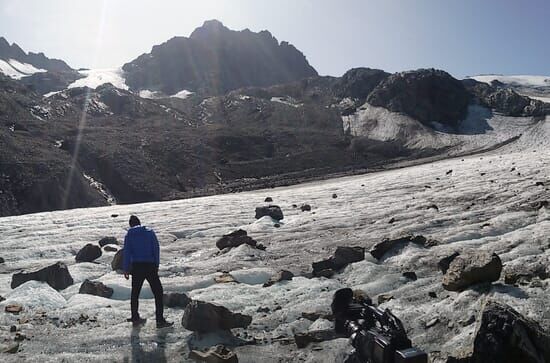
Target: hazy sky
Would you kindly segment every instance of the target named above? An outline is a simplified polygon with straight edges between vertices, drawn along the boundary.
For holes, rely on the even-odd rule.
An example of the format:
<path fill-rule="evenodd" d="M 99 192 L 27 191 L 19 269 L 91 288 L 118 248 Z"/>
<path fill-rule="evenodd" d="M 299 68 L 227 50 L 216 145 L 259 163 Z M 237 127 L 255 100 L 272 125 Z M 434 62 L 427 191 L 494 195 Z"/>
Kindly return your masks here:
<path fill-rule="evenodd" d="M 277 0 L 149 0 L 0 0 L 0 35 L 18 44 L 26 51 L 43 51 L 49 56 L 63 59 L 73 67 L 117 67 L 174 36 L 187 36 L 207 19 L 218 19 L 231 29 L 240 30 L 247 28 L 256 31 L 267 29 L 279 40 L 287 40 L 301 50 L 319 73 L 326 75 L 340 75 L 350 68 L 361 66 L 384 69 L 391 72 L 426 67 L 443 68 L 458 77 L 483 73 L 550 75 L 550 0 Z"/>

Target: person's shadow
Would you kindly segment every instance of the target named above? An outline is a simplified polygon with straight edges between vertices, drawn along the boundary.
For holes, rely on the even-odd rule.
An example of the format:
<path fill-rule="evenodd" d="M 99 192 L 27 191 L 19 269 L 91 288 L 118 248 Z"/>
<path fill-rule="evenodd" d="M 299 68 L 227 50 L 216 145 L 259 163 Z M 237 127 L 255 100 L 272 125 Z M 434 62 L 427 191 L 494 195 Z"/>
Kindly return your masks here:
<path fill-rule="evenodd" d="M 141 327 L 132 327 L 130 338 L 131 344 L 131 358 L 130 362 L 135 363 L 156 362 L 163 363 L 167 363 L 166 351 L 166 338 L 168 334 L 173 329 L 157 329 L 156 336 L 151 342 L 143 343 L 141 341 L 140 335 Z M 153 345 L 153 349 L 146 349 L 148 345 Z"/>

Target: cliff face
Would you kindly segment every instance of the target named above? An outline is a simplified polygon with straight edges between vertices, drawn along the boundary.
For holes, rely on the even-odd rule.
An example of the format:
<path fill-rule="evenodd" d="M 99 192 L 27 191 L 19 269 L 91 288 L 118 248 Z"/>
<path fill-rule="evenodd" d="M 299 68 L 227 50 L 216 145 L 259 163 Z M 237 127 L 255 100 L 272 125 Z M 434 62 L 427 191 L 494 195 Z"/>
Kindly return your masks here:
<path fill-rule="evenodd" d="M 163 44 L 154 46 L 150 54 L 144 54 L 123 66 L 127 84 L 134 90 L 147 89 L 172 94 L 184 89 L 207 95 L 219 95 L 238 88 L 250 86 L 267 86 L 289 82 L 317 75 L 316 71 L 309 64 L 303 54 L 287 42 L 279 42 L 267 31 L 255 33 L 247 29 L 242 31 L 232 31 L 219 22 L 214 20 L 205 22 L 203 26 L 195 30 L 189 37 L 175 37 Z"/>

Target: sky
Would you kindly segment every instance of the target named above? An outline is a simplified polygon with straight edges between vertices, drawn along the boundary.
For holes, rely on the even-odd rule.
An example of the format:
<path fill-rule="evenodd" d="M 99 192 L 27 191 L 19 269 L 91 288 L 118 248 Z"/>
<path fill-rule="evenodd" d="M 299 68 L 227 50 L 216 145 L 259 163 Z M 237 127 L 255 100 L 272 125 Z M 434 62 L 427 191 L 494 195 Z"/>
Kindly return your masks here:
<path fill-rule="evenodd" d="M 64 59 L 73 68 L 103 68 L 118 67 L 151 50 L 152 46 L 163 42 L 175 36 L 187 36 L 207 19 L 218 19 L 231 29 L 269 30 L 279 41 L 286 40 L 303 52 L 312 66 L 322 75 L 339 76 L 352 67 L 379 68 L 391 72 L 430 67 L 444 69 L 456 77 L 481 74 L 525 74 L 550 75 L 550 1 L 544 0 L 238 0 L 0 0 L 0 36 L 18 44 L 26 51 L 43 52 L 49 57 Z"/>

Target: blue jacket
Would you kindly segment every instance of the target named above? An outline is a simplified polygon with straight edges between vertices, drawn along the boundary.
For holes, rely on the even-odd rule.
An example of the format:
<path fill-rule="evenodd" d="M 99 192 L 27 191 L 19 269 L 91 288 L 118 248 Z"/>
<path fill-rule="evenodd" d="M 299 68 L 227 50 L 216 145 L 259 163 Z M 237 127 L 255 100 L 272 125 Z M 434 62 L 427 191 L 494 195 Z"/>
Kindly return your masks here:
<path fill-rule="evenodd" d="M 124 241 L 123 258 L 123 270 L 126 272 L 130 272 L 132 263 L 137 262 L 146 262 L 155 263 L 158 268 L 159 264 L 159 243 L 153 230 L 143 226 L 137 226 L 129 229 Z"/>

